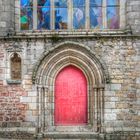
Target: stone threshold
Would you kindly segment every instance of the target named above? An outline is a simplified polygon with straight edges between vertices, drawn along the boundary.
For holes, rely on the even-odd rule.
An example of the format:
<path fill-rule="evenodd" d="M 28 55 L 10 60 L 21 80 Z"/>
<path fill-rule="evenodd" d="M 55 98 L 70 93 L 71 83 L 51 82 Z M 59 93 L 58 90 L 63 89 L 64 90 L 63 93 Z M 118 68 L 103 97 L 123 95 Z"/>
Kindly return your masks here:
<path fill-rule="evenodd" d="M 94 140 L 92 139 L 104 140 L 104 134 L 92 132 L 45 132 L 47 133 L 43 133 L 43 138 L 47 138 L 58 139 L 81 139 L 79 138 L 84 139 L 90 139 Z"/>

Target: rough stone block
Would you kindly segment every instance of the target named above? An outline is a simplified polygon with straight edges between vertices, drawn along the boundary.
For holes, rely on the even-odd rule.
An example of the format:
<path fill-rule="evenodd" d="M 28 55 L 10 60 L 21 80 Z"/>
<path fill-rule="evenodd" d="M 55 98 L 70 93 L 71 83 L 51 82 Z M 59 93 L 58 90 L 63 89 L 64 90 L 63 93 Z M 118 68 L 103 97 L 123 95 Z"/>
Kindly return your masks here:
<path fill-rule="evenodd" d="M 115 102 L 105 102 L 105 107 L 106 109 L 110 109 L 115 108 Z"/>
<path fill-rule="evenodd" d="M 32 102 L 32 98 L 30 97 L 20 97 L 20 102 L 27 103 L 31 103 Z"/>
<path fill-rule="evenodd" d="M 113 91 L 117 90 L 121 90 L 121 84 L 111 84 L 111 90 Z"/>
<path fill-rule="evenodd" d="M 111 113 L 113 114 L 105 114 L 105 120 L 108 121 L 113 121 L 117 119 L 115 118 L 117 118 L 115 113 Z"/>
<path fill-rule="evenodd" d="M 6 22 L 2 21 L 0 23 L 0 27 L 5 28 L 6 26 Z"/>
<path fill-rule="evenodd" d="M 37 104 L 35 103 L 29 103 L 29 109 L 34 110 L 38 109 L 37 108 Z"/>

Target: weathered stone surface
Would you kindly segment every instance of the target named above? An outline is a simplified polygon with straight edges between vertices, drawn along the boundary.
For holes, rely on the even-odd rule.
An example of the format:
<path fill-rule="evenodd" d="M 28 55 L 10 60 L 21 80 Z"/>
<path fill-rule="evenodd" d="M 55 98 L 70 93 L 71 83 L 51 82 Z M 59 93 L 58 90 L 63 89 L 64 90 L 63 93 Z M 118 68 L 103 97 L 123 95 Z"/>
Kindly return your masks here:
<path fill-rule="evenodd" d="M 14 17 L 14 6 L 15 8 L 14 4 L 14 0 L 7 1 L 5 0 L 1 0 L 0 7 L 0 36 L 5 36 L 12 33 L 14 29 L 14 19 L 13 21 Z"/>
<path fill-rule="evenodd" d="M 88 136 L 88 139 L 86 137 L 87 133 L 83 138 L 78 138 L 77 133 L 76 135 L 72 134 L 74 140 L 76 138 L 80 140 L 87 140 L 96 138 L 100 135 L 100 139 L 111 140 L 140 140 L 140 60 L 140 40 L 139 36 L 140 32 L 140 7 L 139 9 L 140 0 L 127 0 L 126 8 L 126 22 L 130 35 L 124 34 L 119 35 L 118 31 L 113 31 L 113 35 L 111 31 L 109 31 L 104 33 L 94 34 L 94 31 L 56 31 L 49 32 L 39 31 L 23 33 L 18 33 L 14 36 L 9 35 L 9 31 L 14 28 L 14 7 L 16 8 L 16 12 L 19 12 L 19 7 L 15 7 L 14 4 L 14 0 L 0 0 L 0 36 L 8 35 L 9 38 L 0 38 L 0 139 L 4 138 L 31 139 L 36 139 L 39 132 L 44 133 L 48 131 L 53 132 L 62 130 L 58 134 L 61 140 L 62 134 L 64 131 L 77 132 L 89 132 L 93 134 L 98 131 L 99 135 L 98 134 L 93 137 Z M 88 92 L 92 94 L 88 98 L 90 101 L 88 114 L 89 118 L 89 122 L 94 122 L 88 126 L 84 127 L 79 126 L 75 128 L 65 130 L 65 128 L 58 129 L 50 126 L 54 125 L 53 118 L 54 120 L 54 77 L 50 74 L 54 71 L 50 71 L 55 63 L 59 66 L 67 64 L 67 61 L 61 61 L 62 57 L 67 55 L 69 58 L 69 62 L 83 68 L 82 70 L 88 75 L 86 72 L 89 71 L 89 67 L 93 66 L 93 62 L 97 63 L 98 71 L 94 66 L 92 71 L 95 78 L 91 80 L 92 74 L 88 78 L 89 81 L 95 81 L 88 85 Z M 10 66 L 11 68 L 10 57 L 14 52 L 17 52 L 21 58 L 22 62 L 21 81 L 17 82 L 11 79 Z M 102 71 L 107 75 L 104 85 L 101 82 L 96 85 L 94 83 L 99 77 L 96 76 Z M 58 57 L 53 59 L 64 45 L 65 52 Z M 76 52 L 69 51 L 76 45 L 80 44 L 81 48 Z M 44 140 L 53 140 L 53 138 L 47 138 L 47 136 L 39 139 Z M 88 67 L 82 67 L 80 62 L 81 62 Z M 46 75 L 46 71 L 48 71 L 51 76 Z M 72 41 L 71 46 L 66 42 Z M 41 90 L 45 90 L 45 94 L 43 95 Z M 18 15 L 15 15 L 17 20 L 19 21 Z M 20 26 L 16 21 L 16 27 Z M 58 36 L 58 38 L 54 38 L 54 34 Z M 15 4 L 20 2 L 15 0 Z M 36 72 L 39 73 L 36 78 Z M 37 85 L 37 83 L 44 83 L 42 84 Z M 55 67 L 55 71 L 59 72 Z M 94 96 L 98 91 L 98 95 Z M 55 140 L 59 139 L 55 136 Z M 67 139 L 67 134 L 64 139 Z M 47 57 L 49 61 L 46 62 Z M 34 130 L 30 129 L 32 126 Z M 91 53 L 93 57 L 91 59 Z M 97 108 L 101 108 L 98 111 Z"/>
<path fill-rule="evenodd" d="M 110 132 L 119 130 L 123 132 L 126 131 L 130 131 L 134 128 L 138 131 L 138 123 L 140 120 L 139 115 L 139 98 L 140 100 L 139 91 L 139 79 L 140 73 L 135 68 L 137 65 L 138 58 L 132 59 L 134 55 L 136 58 L 138 52 L 137 48 L 140 46 L 138 44 L 134 49 L 130 40 L 131 39 L 123 39 L 116 43 L 112 37 L 112 42 L 115 42 L 114 47 L 118 44 L 127 44 L 124 49 L 122 46 L 119 50 L 118 47 L 110 48 L 101 45 L 97 46 L 92 46 L 93 41 L 95 45 L 97 41 L 93 39 L 84 40 L 80 39 L 79 42 L 82 42 L 86 44 L 90 44 L 89 48 L 95 51 L 96 56 L 105 62 L 108 69 L 111 79 L 110 83 L 105 85 L 104 100 L 104 111 L 105 131 Z M 47 43 L 43 51 L 41 44 L 43 45 L 42 40 L 36 40 L 37 43 L 32 43 L 35 41 L 31 41 L 28 47 L 32 51 L 35 47 L 37 51 L 36 57 L 32 57 L 32 53 L 29 54 L 28 51 L 21 52 L 22 56 L 22 60 L 24 63 L 23 69 L 27 68 L 22 74 L 24 75 L 22 79 L 22 84 L 23 88 L 20 87 L 20 85 L 13 85 L 14 83 L 10 85 L 6 86 L 5 80 L 3 75 L 8 78 L 9 72 L 5 70 L 9 68 L 5 64 L 6 61 L 0 65 L 1 81 L 0 93 L 1 97 L 0 99 L 1 103 L 2 110 L 0 116 L 1 127 L 7 127 L 9 128 L 22 126 L 27 127 L 25 126 L 31 127 L 29 126 L 38 127 L 37 119 L 38 113 L 37 107 L 38 109 L 38 97 L 37 88 L 32 84 L 31 75 L 35 64 L 40 58 L 42 56 L 42 52 L 47 49 Z M 1 59 L 0 61 L 6 60 L 9 52 L 4 53 L 9 43 L 4 40 L 1 44 Z M 53 96 L 50 98 L 46 92 L 46 103 L 48 111 L 44 114 L 52 114 L 53 110 L 53 103 L 49 106 L 49 100 L 53 100 Z M 21 45 L 25 45 L 24 50 L 28 49 L 26 45 L 27 40 L 21 40 Z M 102 40 L 104 40 L 106 45 L 110 43 L 110 39 L 108 40 L 103 38 Z M 126 135 L 121 135 L 117 137 L 126 138 Z M 9 114 L 8 111 L 5 112 L 4 108 L 7 110 L 11 110 Z M 105 135 L 108 137 L 116 137 L 111 134 L 111 136 Z M 130 48 L 132 53 L 128 53 Z M 49 117 L 48 119 L 51 124 L 51 120 Z M 134 39 L 133 42 L 138 41 Z M 39 51 L 41 46 L 42 50 Z M 28 57 L 28 62 L 23 60 L 27 60 Z M 36 45 L 40 43 L 40 46 Z M 119 59 L 123 57 L 125 59 Z M 49 79 L 51 83 L 51 78 L 49 78 Z M 51 91 L 53 93 L 53 87 Z M 91 41 L 92 43 L 88 43 Z M 45 118 L 47 119 L 47 115 Z M 72 40 L 75 41 L 75 39 Z"/>
<path fill-rule="evenodd" d="M 125 21 L 127 21 L 127 25 L 129 25 L 129 26 L 132 30 L 133 34 L 135 34 L 139 35 L 140 33 L 140 26 L 139 28 L 140 22 L 139 23 L 140 15 L 140 8 L 137 7 L 140 7 L 140 1 L 138 0 L 127 0 L 127 4 L 126 11 L 127 14 L 126 15 L 127 20 Z"/>

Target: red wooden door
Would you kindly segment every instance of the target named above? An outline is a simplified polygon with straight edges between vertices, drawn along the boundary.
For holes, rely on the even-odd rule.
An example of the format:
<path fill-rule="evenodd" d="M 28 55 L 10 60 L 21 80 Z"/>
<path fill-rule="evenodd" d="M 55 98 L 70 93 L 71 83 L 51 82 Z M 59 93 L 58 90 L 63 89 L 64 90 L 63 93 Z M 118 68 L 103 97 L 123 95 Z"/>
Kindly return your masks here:
<path fill-rule="evenodd" d="M 54 111 L 55 117 L 55 125 L 83 125 L 87 123 L 87 81 L 85 77 L 85 76 L 81 70 L 75 67 L 70 65 L 61 70 L 57 76 L 55 82 L 55 113 Z"/>

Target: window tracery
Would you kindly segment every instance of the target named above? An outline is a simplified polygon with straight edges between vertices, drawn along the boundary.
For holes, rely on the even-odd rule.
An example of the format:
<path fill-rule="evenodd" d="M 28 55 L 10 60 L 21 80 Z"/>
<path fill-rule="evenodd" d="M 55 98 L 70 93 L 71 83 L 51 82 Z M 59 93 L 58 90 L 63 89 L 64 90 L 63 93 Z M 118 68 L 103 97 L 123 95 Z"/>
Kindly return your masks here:
<path fill-rule="evenodd" d="M 20 12 L 20 26 L 21 30 L 30 30 L 34 29 L 41 30 L 49 30 L 54 29 L 58 30 L 62 29 L 119 29 L 120 27 L 120 1 L 122 0 L 20 0 Z"/>

